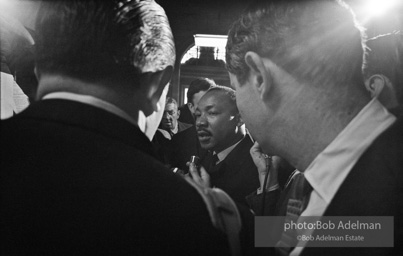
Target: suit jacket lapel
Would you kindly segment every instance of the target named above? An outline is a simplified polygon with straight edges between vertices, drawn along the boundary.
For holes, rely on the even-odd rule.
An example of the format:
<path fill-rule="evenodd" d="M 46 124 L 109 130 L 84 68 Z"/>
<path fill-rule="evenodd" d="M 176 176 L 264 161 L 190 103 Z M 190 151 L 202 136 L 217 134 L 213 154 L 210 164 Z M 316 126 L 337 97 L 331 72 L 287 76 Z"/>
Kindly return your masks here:
<path fill-rule="evenodd" d="M 211 173 L 219 172 L 223 172 L 228 169 L 229 170 L 235 170 L 246 160 L 249 153 L 249 151 L 253 144 L 249 136 L 245 136 L 242 140 L 227 156 L 224 160 L 220 162 L 209 171 Z M 241 156 L 246 156 L 244 157 L 239 157 Z"/>
<path fill-rule="evenodd" d="M 243 162 L 247 160 L 250 153 L 249 152 L 250 148 L 254 145 L 253 144 L 249 136 L 245 136 L 242 140 L 227 156 L 223 161 L 224 162 L 225 162 L 229 169 L 236 169 L 238 165 L 239 167 Z"/>

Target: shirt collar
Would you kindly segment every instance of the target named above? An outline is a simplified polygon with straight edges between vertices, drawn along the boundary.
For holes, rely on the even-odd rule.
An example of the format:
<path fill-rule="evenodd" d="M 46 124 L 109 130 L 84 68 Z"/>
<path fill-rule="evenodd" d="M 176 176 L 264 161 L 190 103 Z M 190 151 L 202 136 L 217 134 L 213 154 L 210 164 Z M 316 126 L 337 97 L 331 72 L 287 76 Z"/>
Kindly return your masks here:
<path fill-rule="evenodd" d="M 179 120 L 178 122 L 177 120 L 176 125 L 173 130 L 170 131 L 174 134 L 177 134 L 178 132 Z"/>
<path fill-rule="evenodd" d="M 392 115 L 383 107 L 379 101 L 373 98 L 344 129 L 313 161 L 308 167 L 304 173 L 306 178 L 317 193 L 329 204 L 332 199 L 348 174 L 363 153 L 382 132 L 383 132 L 397 119 Z"/>
<path fill-rule="evenodd" d="M 217 154 L 218 160 L 217 164 L 225 159 L 237 145 L 241 142 L 243 138 L 241 139 L 237 142 L 231 146 L 225 149 Z M 215 151 L 214 153 L 216 153 Z"/>
<path fill-rule="evenodd" d="M 63 99 L 68 100 L 75 101 L 86 104 L 105 110 L 118 116 L 139 127 L 143 133 L 145 130 L 145 124 L 146 118 L 142 111 L 139 111 L 138 120 L 136 120 L 124 111 L 116 106 L 108 102 L 92 96 L 88 95 L 83 95 L 74 93 L 66 92 L 53 92 L 55 93 L 50 93 L 46 95 L 42 98 L 43 100 L 54 99 Z"/>

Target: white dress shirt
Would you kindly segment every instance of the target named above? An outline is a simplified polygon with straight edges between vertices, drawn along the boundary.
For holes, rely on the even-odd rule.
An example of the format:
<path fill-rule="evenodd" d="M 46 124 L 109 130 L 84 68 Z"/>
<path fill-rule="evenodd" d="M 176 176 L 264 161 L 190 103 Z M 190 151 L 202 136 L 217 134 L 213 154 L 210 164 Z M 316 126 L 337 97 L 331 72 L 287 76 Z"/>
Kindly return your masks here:
<path fill-rule="evenodd" d="M 322 216 L 341 185 L 353 167 L 361 156 L 377 137 L 395 122 L 396 118 L 386 110 L 378 100 L 375 98 L 369 102 L 347 126 L 343 130 L 313 161 L 304 172 L 305 177 L 313 188 L 308 205 L 301 216 Z M 303 249 L 305 242 L 300 241 L 290 255 L 299 255 Z M 311 235 L 312 231 L 304 233 L 304 235 Z"/>

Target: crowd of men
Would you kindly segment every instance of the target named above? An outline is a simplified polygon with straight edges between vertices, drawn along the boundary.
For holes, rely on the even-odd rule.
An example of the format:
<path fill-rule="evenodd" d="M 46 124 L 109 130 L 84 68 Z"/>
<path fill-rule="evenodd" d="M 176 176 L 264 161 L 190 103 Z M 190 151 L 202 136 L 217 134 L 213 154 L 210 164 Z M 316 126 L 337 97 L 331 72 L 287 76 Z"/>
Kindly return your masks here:
<path fill-rule="evenodd" d="M 402 252 L 403 226 L 403 121 L 401 117 L 403 78 L 401 33 L 369 39 L 367 47 L 364 33 L 349 7 L 341 1 L 254 1 L 229 29 L 226 50 L 226 65 L 233 89 L 217 85 L 209 79 L 196 79 L 188 92 L 188 104 L 180 108 L 174 99 L 166 97 L 175 61 L 175 46 L 168 19 L 162 7 L 153 0 L 115 1 L 78 0 L 74 1 L 43 1 L 36 21 L 35 58 L 38 83 L 37 100 L 22 112 L 2 122 L 0 208 L 2 242 L 1 255 L 326 255 L 398 255 Z M 303 216 L 393 216 L 393 247 L 312 247 L 308 240 L 297 240 L 295 234 L 269 227 L 268 236 L 276 238 L 275 246 L 263 249 L 254 247 L 253 216 L 283 216 L 296 221 Z M 384 46 L 392 57 L 382 60 Z M 304 230 L 303 236 L 315 235 L 315 230 Z M 198 156 L 201 161 L 189 163 L 190 156 Z M 377 43 L 391 37 L 391 45 Z"/>

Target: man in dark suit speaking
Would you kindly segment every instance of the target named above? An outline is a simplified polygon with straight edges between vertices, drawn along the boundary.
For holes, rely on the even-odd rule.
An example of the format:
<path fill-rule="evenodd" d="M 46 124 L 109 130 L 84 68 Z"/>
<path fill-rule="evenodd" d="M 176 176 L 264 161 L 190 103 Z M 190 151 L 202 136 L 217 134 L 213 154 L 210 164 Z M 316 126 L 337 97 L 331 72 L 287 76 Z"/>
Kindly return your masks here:
<path fill-rule="evenodd" d="M 213 227 L 205 204 L 198 192 L 183 179 L 168 170 L 154 158 L 152 144 L 144 134 L 145 118 L 161 108 L 159 101 L 165 86 L 169 82 L 175 60 L 175 49 L 171 30 L 164 10 L 152 0 L 138 1 L 43 1 L 36 23 L 36 65 L 39 84 L 37 97 L 39 101 L 17 116 L 2 122 L 1 169 L 1 255 L 169 255 L 196 255 L 229 254 L 225 235 Z"/>
<path fill-rule="evenodd" d="M 196 122 L 196 128 L 201 147 L 211 152 L 203 159 L 201 159 L 201 163 L 207 170 L 210 176 L 211 186 L 221 188 L 226 192 L 237 202 L 247 205 L 245 197 L 254 191 L 259 185 L 258 172 L 249 153 L 253 143 L 250 137 L 245 131 L 245 126 L 239 114 L 235 99 L 235 91 L 229 87 L 217 86 L 209 89 L 200 100 L 195 112 Z"/>

